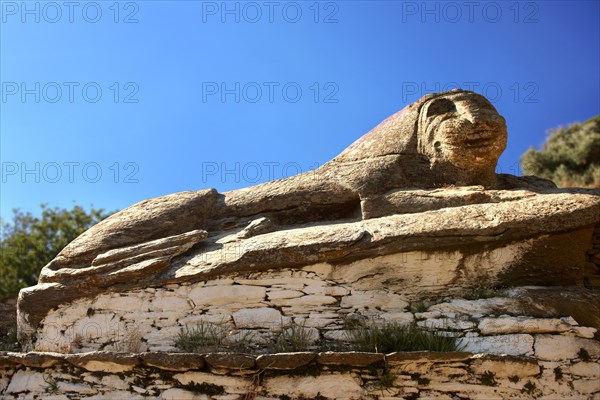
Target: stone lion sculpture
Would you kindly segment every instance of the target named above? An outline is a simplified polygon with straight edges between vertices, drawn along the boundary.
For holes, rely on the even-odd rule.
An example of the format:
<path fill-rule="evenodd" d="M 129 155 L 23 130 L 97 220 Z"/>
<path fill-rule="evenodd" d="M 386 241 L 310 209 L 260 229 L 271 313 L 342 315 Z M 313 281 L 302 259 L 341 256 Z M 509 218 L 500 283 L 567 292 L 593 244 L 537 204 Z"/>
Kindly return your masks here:
<path fill-rule="evenodd" d="M 594 226 L 600 219 L 600 202 L 595 194 L 573 190 L 566 192 L 557 189 L 552 182 L 533 177 L 518 177 L 495 173 L 496 164 L 507 143 L 506 122 L 489 101 L 479 94 L 462 89 L 425 96 L 388 118 L 318 169 L 294 176 L 224 193 L 211 189 L 182 192 L 142 201 L 118 212 L 94 226 L 67 245 L 41 272 L 38 285 L 21 290 L 19 300 L 19 336 L 23 343 L 32 341 L 39 323 L 53 307 L 106 291 L 125 291 L 142 287 L 201 280 L 234 273 L 327 262 L 342 265 L 355 259 L 409 251 L 439 251 L 458 248 L 464 254 L 486 254 L 509 243 L 529 240 L 527 247 L 510 266 L 514 272 L 501 279 L 507 284 L 525 275 L 528 283 L 580 282 Z M 556 274 L 549 274 L 546 268 L 550 259 Z"/>
<path fill-rule="evenodd" d="M 393 190 L 412 188 L 428 188 L 446 186 L 482 185 L 486 188 L 501 188 L 539 185 L 541 181 L 523 179 L 495 173 L 497 161 L 506 146 L 507 133 L 505 120 L 485 97 L 471 91 L 453 90 L 453 91 L 427 95 L 385 120 L 346 149 L 339 155 L 316 170 L 238 190 L 220 193 L 213 189 L 183 192 L 143 201 L 117 213 L 93 227 L 71 243 L 43 270 L 40 278 L 43 283 L 48 272 L 62 268 L 84 268 L 100 253 L 110 249 L 198 229 L 218 231 L 246 224 L 260 216 L 268 217 L 271 222 L 283 225 L 349 218 L 366 218 L 387 213 L 384 209 L 370 215 L 365 212 L 371 202 L 377 203 L 377 197 Z M 541 186 L 554 186 L 547 181 Z M 388 213 L 399 212 L 392 207 Z"/>

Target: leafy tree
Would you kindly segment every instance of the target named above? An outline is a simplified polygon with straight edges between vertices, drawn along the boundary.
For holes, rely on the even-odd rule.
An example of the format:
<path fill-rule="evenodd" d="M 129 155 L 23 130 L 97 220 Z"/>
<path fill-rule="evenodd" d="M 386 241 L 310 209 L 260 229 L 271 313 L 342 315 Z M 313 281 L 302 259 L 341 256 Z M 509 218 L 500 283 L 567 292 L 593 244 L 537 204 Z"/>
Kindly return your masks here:
<path fill-rule="evenodd" d="M 41 269 L 58 254 L 60 250 L 75 238 L 93 225 L 110 215 L 102 209 L 91 209 L 88 214 L 81 206 L 75 206 L 70 210 L 56 208 L 48 208 L 46 204 L 41 204 L 41 217 L 37 217 L 28 212 L 23 212 L 18 209 L 13 210 L 12 222 L 0 221 L 1 226 L 0 249 L 0 299 L 15 295 L 22 288 L 36 284 Z"/>
<path fill-rule="evenodd" d="M 548 131 L 549 135 L 542 149 L 538 151 L 532 148 L 522 155 L 521 160 L 522 169 L 526 175 L 534 175 L 553 180 L 558 186 L 565 187 L 581 186 L 586 187 L 600 188 L 600 115 L 581 123 L 576 123 L 566 127 L 561 127 Z"/>

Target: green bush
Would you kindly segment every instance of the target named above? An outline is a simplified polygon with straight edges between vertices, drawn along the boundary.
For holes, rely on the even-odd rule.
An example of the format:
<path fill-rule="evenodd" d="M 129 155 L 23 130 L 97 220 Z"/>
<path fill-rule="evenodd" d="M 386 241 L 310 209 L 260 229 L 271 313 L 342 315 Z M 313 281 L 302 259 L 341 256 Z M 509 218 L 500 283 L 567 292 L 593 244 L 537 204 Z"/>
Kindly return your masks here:
<path fill-rule="evenodd" d="M 381 326 L 365 326 L 349 331 L 349 339 L 352 343 L 353 348 L 358 351 L 385 353 L 400 351 L 431 351 L 440 352 L 459 351 L 460 347 L 457 342 L 457 338 L 437 332 L 428 332 L 422 329 L 415 324 L 402 324 L 395 322 L 388 322 Z"/>
<path fill-rule="evenodd" d="M 1 226 L 0 245 L 0 299 L 15 296 L 21 288 L 35 285 L 42 267 L 50 261 L 70 242 L 93 225 L 110 215 L 102 209 L 91 209 L 88 213 L 81 206 L 75 206 L 70 210 L 55 208 L 49 208 L 42 203 L 40 217 L 34 216 L 29 211 L 25 213 L 17 209 L 13 211 L 12 221 L 8 222 L 4 220 L 0 221 Z"/>
<path fill-rule="evenodd" d="M 554 181 L 560 187 L 589 187 L 600 188 L 600 115 L 581 123 L 573 124 L 567 127 L 561 127 L 548 131 L 549 135 L 546 142 L 541 150 L 530 149 L 521 156 L 521 165 L 525 175 L 534 175 Z"/>

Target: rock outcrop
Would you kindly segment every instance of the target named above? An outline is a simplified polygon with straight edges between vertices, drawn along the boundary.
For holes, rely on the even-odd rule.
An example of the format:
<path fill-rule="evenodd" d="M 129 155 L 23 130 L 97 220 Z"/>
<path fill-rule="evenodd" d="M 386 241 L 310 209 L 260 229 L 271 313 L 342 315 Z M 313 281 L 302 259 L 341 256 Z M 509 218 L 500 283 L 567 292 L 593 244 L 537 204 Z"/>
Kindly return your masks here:
<path fill-rule="evenodd" d="M 296 176 L 222 194 L 213 189 L 178 193 L 140 202 L 109 217 L 77 238 L 42 270 L 38 285 L 21 291 L 19 301 L 19 339 L 28 347 L 51 342 L 51 332 L 65 332 L 99 308 L 94 304 L 107 296 L 126 297 L 128 310 L 138 313 L 139 322 L 153 320 L 146 313 L 163 312 L 171 330 L 179 330 L 186 322 L 185 317 L 170 318 L 177 309 L 192 317 L 209 313 L 217 296 L 229 297 L 236 306 L 226 313 L 242 326 L 256 320 L 266 323 L 288 317 L 277 310 L 282 307 L 310 319 L 310 308 L 325 305 L 324 313 L 344 314 L 348 309 L 366 311 L 362 304 L 375 301 L 380 309 L 402 315 L 409 303 L 419 297 L 453 295 L 485 283 L 490 287 L 534 286 L 594 286 L 598 284 L 600 204 L 599 191 L 556 188 L 551 182 L 533 177 L 517 177 L 494 173 L 498 158 L 507 144 L 506 121 L 484 97 L 465 90 L 429 95 L 394 114 L 319 169 Z M 323 283 L 310 286 L 293 280 L 312 270 Z M 315 326 L 316 339 L 323 338 L 326 332 Z M 144 340 L 153 335 L 150 323 Z M 175 299 L 167 292 L 184 293 Z M 144 297 L 149 289 L 154 299 Z M 113 298 L 108 304 L 122 304 Z"/>

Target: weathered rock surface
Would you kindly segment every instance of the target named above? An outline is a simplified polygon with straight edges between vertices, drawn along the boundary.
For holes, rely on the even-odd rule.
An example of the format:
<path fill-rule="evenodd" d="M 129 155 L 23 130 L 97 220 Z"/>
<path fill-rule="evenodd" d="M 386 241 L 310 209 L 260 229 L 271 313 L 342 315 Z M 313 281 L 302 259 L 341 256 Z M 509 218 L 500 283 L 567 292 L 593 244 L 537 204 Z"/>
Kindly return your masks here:
<path fill-rule="evenodd" d="M 244 364 L 232 369 L 226 358 L 233 361 L 234 354 L 207 354 L 206 358 L 225 367 L 191 361 L 199 354 L 161 353 L 122 354 L 102 352 L 93 352 L 74 357 L 70 355 L 39 353 L 38 357 L 55 360 L 52 365 L 47 365 L 44 370 L 13 361 L 20 356 L 15 353 L 0 353 L 0 395 L 4 398 L 33 398 L 56 399 L 79 398 L 106 399 L 137 399 L 152 398 L 173 400 L 207 398 L 242 400 L 251 397 L 258 399 L 272 399 L 287 396 L 292 398 L 357 399 L 395 398 L 448 399 L 458 398 L 479 399 L 511 398 L 526 399 L 546 398 L 553 399 L 595 399 L 600 393 L 598 382 L 600 372 L 597 355 L 592 361 L 582 361 L 575 358 L 544 362 L 532 357 L 499 356 L 464 353 L 434 353 L 424 352 L 383 354 L 365 353 L 321 353 L 316 358 L 314 353 L 291 353 L 257 357 L 244 355 Z M 266 363 L 260 369 L 256 368 L 262 358 Z M 277 365 L 286 369 L 273 368 Z"/>
<path fill-rule="evenodd" d="M 270 336 L 291 323 L 300 324 L 313 340 L 344 336 L 342 316 L 352 313 L 377 320 L 417 321 L 418 326 L 434 330 L 448 328 L 474 334 L 463 338 L 474 350 L 515 354 L 533 354 L 533 334 L 552 333 L 575 335 L 583 339 L 595 335 L 596 317 L 587 317 L 586 324 L 578 329 L 552 315 L 538 317 L 526 313 L 527 322 L 516 315 L 499 318 L 491 312 L 486 320 L 456 318 L 443 310 L 429 309 L 440 316 L 415 316 L 407 311 L 409 302 L 424 295 L 456 294 L 484 283 L 490 288 L 517 286 L 593 285 L 599 272 L 596 248 L 600 242 L 600 191 L 557 189 L 551 182 L 536 178 L 495 174 L 495 167 L 507 141 L 506 121 L 483 96 L 460 90 L 426 96 L 387 119 L 321 168 L 301 175 L 225 193 L 213 189 L 178 193 L 140 202 L 108 218 L 78 237 L 42 270 L 38 285 L 21 291 L 19 299 L 19 340 L 27 346 L 64 351 L 83 351 L 96 348 L 113 349 L 111 343 L 127 343 L 138 334 L 144 337 L 143 350 L 173 350 L 173 338 L 181 328 L 202 322 L 219 323 L 235 330 L 235 336 L 249 333 Z M 490 344 L 494 336 L 522 338 L 518 346 Z M 236 364 L 225 357 L 205 361 L 223 367 Z"/>

